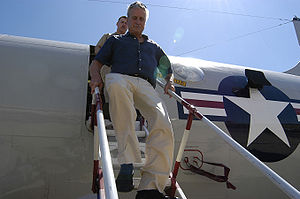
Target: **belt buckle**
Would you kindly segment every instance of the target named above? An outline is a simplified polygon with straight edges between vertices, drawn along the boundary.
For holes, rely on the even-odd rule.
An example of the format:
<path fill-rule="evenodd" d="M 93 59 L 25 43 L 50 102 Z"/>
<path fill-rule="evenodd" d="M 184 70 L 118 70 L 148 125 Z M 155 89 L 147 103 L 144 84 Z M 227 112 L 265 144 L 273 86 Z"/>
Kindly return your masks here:
<path fill-rule="evenodd" d="M 147 81 L 149 81 L 149 78 L 146 77 L 140 74 L 136 73 L 132 75 L 132 76 L 141 78 Z"/>

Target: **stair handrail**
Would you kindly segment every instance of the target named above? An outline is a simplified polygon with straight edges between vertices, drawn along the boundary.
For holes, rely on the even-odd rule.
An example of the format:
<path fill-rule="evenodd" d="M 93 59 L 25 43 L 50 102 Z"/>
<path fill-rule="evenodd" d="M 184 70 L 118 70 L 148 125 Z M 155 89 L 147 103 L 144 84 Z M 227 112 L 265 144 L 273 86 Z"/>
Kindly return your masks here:
<path fill-rule="evenodd" d="M 116 186 L 115 179 L 113 171 L 112 161 L 108 142 L 106 130 L 104 120 L 103 112 L 101 108 L 101 103 L 100 92 L 98 87 L 95 88 L 95 93 L 94 93 L 96 100 L 96 109 L 97 127 L 94 132 L 96 134 L 98 130 L 98 138 L 99 144 L 96 144 L 99 146 L 94 146 L 99 149 L 99 159 L 101 159 L 103 173 L 104 181 L 105 198 L 108 199 L 118 199 L 118 194 Z"/>
<path fill-rule="evenodd" d="M 291 198 L 294 199 L 300 199 L 300 192 L 270 168 L 253 155 L 247 150 L 217 126 L 211 121 L 201 114 L 194 106 L 190 104 L 182 98 L 177 94 L 171 90 L 168 90 L 168 92 L 173 98 L 186 108 L 188 109 L 189 113 L 196 117 L 201 121 L 205 123 L 214 130 L 217 134 L 223 138 L 223 140 L 239 153 L 254 166 L 258 169 L 267 177 L 286 194 Z M 157 83 L 163 88 L 164 88 L 164 84 L 158 79 L 157 78 Z"/>

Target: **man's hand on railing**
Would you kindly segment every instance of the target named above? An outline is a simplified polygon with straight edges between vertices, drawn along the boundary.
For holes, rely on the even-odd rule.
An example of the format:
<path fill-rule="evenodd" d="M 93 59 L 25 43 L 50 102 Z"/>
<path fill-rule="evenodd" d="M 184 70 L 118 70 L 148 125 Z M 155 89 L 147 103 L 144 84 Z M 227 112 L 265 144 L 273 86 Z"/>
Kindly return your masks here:
<path fill-rule="evenodd" d="M 172 73 L 168 73 L 170 74 L 167 74 L 165 78 L 166 82 L 165 86 L 164 87 L 164 93 L 169 95 L 170 99 L 172 96 L 172 95 L 168 93 L 168 91 L 169 89 L 173 91 L 174 92 L 175 92 L 175 88 L 173 84 L 173 79 L 174 77 Z"/>
<path fill-rule="evenodd" d="M 175 88 L 172 81 L 167 81 L 164 88 L 164 93 L 169 95 L 170 99 L 172 96 L 172 95 L 168 93 L 168 91 L 169 89 L 175 92 Z"/>
<path fill-rule="evenodd" d="M 90 85 L 91 89 L 91 93 L 92 95 L 95 91 L 95 88 L 98 87 L 99 87 L 99 89 L 100 93 L 104 85 L 102 81 L 98 82 L 92 82 L 91 80 Z"/>

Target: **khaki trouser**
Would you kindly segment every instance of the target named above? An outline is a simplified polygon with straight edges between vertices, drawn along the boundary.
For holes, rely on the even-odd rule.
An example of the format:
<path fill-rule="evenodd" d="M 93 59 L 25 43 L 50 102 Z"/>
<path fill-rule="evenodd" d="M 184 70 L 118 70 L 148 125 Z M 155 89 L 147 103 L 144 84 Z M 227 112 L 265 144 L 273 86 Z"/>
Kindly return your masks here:
<path fill-rule="evenodd" d="M 165 106 L 152 86 L 146 80 L 136 77 L 129 76 L 116 73 L 110 73 L 106 75 L 105 85 L 109 96 L 109 104 L 110 114 L 116 134 L 118 145 L 118 159 L 120 164 L 128 163 L 141 162 L 141 155 L 135 130 L 136 111 L 135 107 L 138 109 L 148 122 L 149 131 L 149 135 L 146 141 L 146 146 L 145 155 L 146 159 L 145 164 L 141 170 L 142 178 L 138 190 L 158 189 L 161 193 L 165 187 L 171 169 L 173 158 L 174 140 L 172 127 Z"/>

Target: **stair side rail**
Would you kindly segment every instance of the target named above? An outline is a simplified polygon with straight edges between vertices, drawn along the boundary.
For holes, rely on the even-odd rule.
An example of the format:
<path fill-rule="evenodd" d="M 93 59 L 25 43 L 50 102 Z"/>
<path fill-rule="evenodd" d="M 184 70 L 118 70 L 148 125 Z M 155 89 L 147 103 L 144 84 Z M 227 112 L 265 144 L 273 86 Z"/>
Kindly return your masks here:
<path fill-rule="evenodd" d="M 242 146 L 217 126 L 211 121 L 201 114 L 194 106 L 190 104 L 174 92 L 168 89 L 168 93 L 173 97 L 181 104 L 186 108 L 188 109 L 189 113 L 196 117 L 201 121 L 205 123 L 214 130 L 217 134 L 223 138 L 223 140 L 239 153 L 254 166 L 258 169 L 267 177 L 286 194 L 291 198 L 294 199 L 300 199 L 300 192 L 280 176 L 265 164 L 258 159 Z M 161 81 L 157 79 L 157 83 L 164 89 L 164 85 Z"/>
<path fill-rule="evenodd" d="M 113 170 L 112 161 L 109 146 L 105 126 L 103 112 L 101 109 L 101 103 L 100 92 L 98 87 L 95 88 L 96 104 L 96 109 L 97 127 L 97 131 L 93 132 L 96 133 L 98 130 L 99 140 L 99 156 L 101 160 L 103 173 L 104 180 L 105 198 L 108 199 L 118 199 L 118 195 Z"/>

